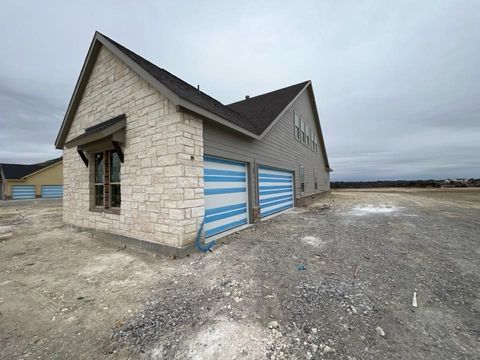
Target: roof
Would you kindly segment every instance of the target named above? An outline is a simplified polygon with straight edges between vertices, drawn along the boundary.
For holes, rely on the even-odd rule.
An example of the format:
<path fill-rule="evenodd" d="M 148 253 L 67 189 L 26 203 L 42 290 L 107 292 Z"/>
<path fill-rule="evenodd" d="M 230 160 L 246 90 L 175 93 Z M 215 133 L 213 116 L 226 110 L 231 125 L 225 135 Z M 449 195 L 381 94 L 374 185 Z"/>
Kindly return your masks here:
<path fill-rule="evenodd" d="M 122 114 L 108 120 L 102 122 L 94 126 L 89 127 L 85 129 L 85 132 L 74 138 L 65 143 L 65 146 L 68 148 L 75 146 L 83 145 L 104 138 L 117 132 L 124 128 L 126 124 L 126 119 L 125 114 Z"/>
<path fill-rule="evenodd" d="M 311 81 L 306 81 L 301 83 L 264 94 L 242 100 L 228 105 L 229 108 L 237 112 L 254 123 L 255 129 L 257 134 L 260 134 L 268 128 L 268 127 Z"/>
<path fill-rule="evenodd" d="M 217 100 L 177 77 L 164 69 L 160 68 L 154 64 L 114 41 L 106 36 L 102 35 L 117 47 L 121 51 L 159 81 L 180 97 L 233 123 L 247 130 L 254 132 L 256 129 L 251 120 L 234 111 Z"/>
<path fill-rule="evenodd" d="M 62 161 L 62 157 L 61 157 L 39 163 L 33 164 L 14 164 L 0 163 L 0 166 L 6 179 L 20 179 L 25 177 L 31 174 L 55 164 Z"/>
<path fill-rule="evenodd" d="M 167 71 L 161 68 L 99 32 L 96 32 L 92 41 L 73 94 L 56 140 L 55 144 L 58 149 L 62 149 L 64 145 L 77 108 L 88 81 L 88 77 L 94 66 L 96 57 L 103 45 L 147 82 L 183 110 L 192 112 L 198 116 L 209 119 L 254 139 L 262 139 L 291 102 L 303 91 L 308 87 L 313 98 L 311 81 L 307 81 L 261 95 L 226 105 L 203 92 Z M 318 124 L 321 133 L 321 129 L 317 111 L 314 108 Z M 324 154 L 325 162 L 328 168 L 328 160 L 325 152 Z M 324 147 L 322 135 L 320 141 Z M 315 103 L 313 99 L 313 107 Z"/>

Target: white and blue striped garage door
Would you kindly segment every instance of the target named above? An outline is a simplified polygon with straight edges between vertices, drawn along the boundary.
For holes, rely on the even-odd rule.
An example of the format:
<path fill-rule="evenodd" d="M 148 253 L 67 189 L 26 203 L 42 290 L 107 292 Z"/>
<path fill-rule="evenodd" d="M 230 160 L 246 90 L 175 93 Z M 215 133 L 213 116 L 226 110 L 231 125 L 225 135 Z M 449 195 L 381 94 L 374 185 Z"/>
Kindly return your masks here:
<path fill-rule="evenodd" d="M 33 185 L 13 185 L 12 188 L 12 199 L 16 200 L 27 199 L 34 199 L 35 197 L 35 186 Z"/>
<path fill-rule="evenodd" d="M 59 198 L 63 197 L 63 185 L 42 185 L 41 189 L 42 191 L 42 198 Z"/>
<path fill-rule="evenodd" d="M 294 203 L 293 200 L 294 193 L 293 186 L 293 172 L 276 170 L 265 167 L 260 167 L 258 175 L 260 212 L 261 218 L 292 207 Z"/>
<path fill-rule="evenodd" d="M 248 200 L 247 177 L 247 167 L 245 163 L 222 159 L 209 156 L 204 156 L 205 212 L 205 236 L 209 237 L 223 232 L 248 223 Z"/>

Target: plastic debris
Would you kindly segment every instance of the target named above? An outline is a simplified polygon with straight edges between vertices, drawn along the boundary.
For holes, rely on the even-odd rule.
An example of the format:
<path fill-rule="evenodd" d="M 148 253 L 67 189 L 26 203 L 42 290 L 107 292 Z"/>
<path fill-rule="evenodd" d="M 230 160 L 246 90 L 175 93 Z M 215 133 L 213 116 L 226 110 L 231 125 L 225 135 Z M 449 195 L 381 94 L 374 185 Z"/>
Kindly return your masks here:
<path fill-rule="evenodd" d="M 377 327 L 376 330 L 376 331 L 380 336 L 384 337 L 385 335 L 385 333 L 381 327 Z"/>
<path fill-rule="evenodd" d="M 412 306 L 416 308 L 417 307 L 417 303 L 416 292 L 413 292 Z"/>
<path fill-rule="evenodd" d="M 297 270 L 301 271 L 305 271 L 306 269 L 305 265 L 303 264 L 297 264 L 296 267 Z"/>

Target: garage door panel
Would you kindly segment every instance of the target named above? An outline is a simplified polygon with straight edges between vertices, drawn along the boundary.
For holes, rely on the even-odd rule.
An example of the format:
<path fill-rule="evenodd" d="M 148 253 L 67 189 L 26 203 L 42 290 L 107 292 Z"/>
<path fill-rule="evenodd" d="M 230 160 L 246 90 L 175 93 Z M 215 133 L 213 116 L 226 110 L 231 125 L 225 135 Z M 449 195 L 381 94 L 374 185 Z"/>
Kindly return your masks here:
<path fill-rule="evenodd" d="M 290 201 L 293 201 L 293 199 L 291 195 L 286 195 L 288 196 L 283 196 L 266 199 L 263 199 L 260 203 L 261 206 L 266 207 L 275 205 L 283 203 Z"/>
<path fill-rule="evenodd" d="M 206 209 L 205 214 L 207 216 L 225 212 L 239 209 L 245 207 L 246 207 L 246 203 L 238 203 L 240 204 L 236 204 L 225 206 L 221 206 L 219 207 Z"/>
<path fill-rule="evenodd" d="M 12 199 L 18 200 L 25 199 L 34 199 L 35 197 L 35 186 L 33 185 L 13 185 L 12 188 Z"/>
<path fill-rule="evenodd" d="M 246 164 L 228 160 L 205 156 L 204 158 L 205 212 L 205 233 L 206 237 L 212 236 L 239 226 L 248 223 L 248 206 L 247 171 Z"/>
<path fill-rule="evenodd" d="M 232 192 L 237 192 L 245 189 L 246 187 L 246 183 L 244 180 L 240 181 L 234 178 L 230 179 L 227 179 L 221 182 L 219 181 L 215 181 L 209 180 L 204 178 L 204 185 L 206 190 L 213 189 L 232 189 L 231 193 Z M 213 194 L 216 192 L 211 192 L 209 193 Z"/>
<path fill-rule="evenodd" d="M 246 212 L 246 207 L 242 207 L 242 208 L 216 214 L 212 215 L 206 217 L 206 223 L 209 223 L 221 220 L 228 218 L 232 218 L 236 215 L 245 214 Z"/>
<path fill-rule="evenodd" d="M 42 185 L 42 198 L 58 198 L 63 197 L 63 185 Z"/>
<path fill-rule="evenodd" d="M 289 202 L 288 202 L 282 205 L 278 205 L 274 207 L 268 207 L 264 209 L 261 213 L 262 218 L 263 217 L 268 216 L 281 211 L 288 209 L 293 207 L 293 201 Z"/>
<path fill-rule="evenodd" d="M 261 218 L 289 208 L 294 206 L 293 187 L 293 176 L 291 172 L 285 171 L 275 170 L 263 167 L 260 167 L 259 171 L 258 182 L 260 212 Z"/>
<path fill-rule="evenodd" d="M 208 176 L 209 175 L 213 175 L 220 176 L 218 175 L 237 176 L 245 176 L 245 173 L 240 171 L 224 170 L 219 169 L 207 168 L 208 169 L 204 169 L 204 175 Z"/>
<path fill-rule="evenodd" d="M 233 193 L 217 195 L 207 195 L 205 198 L 206 205 L 205 206 L 206 211 L 208 211 L 219 208 L 239 204 L 246 204 L 246 198 L 244 193 Z"/>
<path fill-rule="evenodd" d="M 205 234 L 206 237 L 208 237 L 227 231 L 235 228 L 239 226 L 247 224 L 247 220 L 243 218 L 241 219 L 224 225 L 216 226 L 218 227 L 213 227 L 210 229 L 206 229 Z"/>

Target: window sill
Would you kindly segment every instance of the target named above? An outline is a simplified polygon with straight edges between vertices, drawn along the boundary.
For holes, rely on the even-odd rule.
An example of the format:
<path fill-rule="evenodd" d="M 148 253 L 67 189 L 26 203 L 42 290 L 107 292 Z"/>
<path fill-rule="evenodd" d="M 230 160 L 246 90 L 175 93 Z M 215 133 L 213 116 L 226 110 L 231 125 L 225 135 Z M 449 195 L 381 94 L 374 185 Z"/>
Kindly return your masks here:
<path fill-rule="evenodd" d="M 93 207 L 89 209 L 91 210 L 89 211 L 94 212 L 114 214 L 120 215 L 121 213 L 121 209 L 119 208 L 113 208 L 107 209 L 100 207 Z"/>

